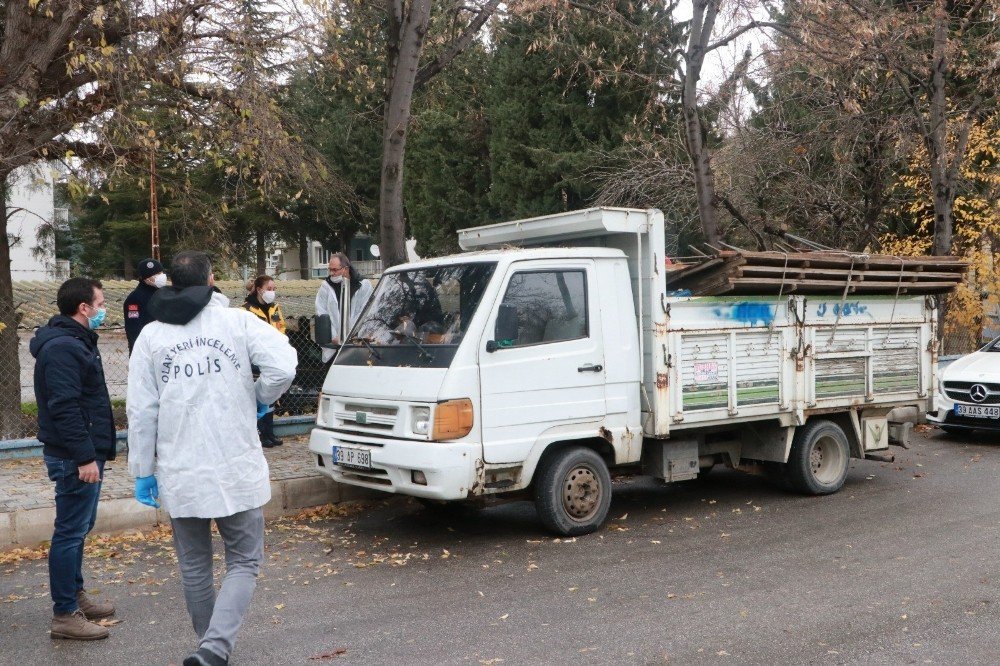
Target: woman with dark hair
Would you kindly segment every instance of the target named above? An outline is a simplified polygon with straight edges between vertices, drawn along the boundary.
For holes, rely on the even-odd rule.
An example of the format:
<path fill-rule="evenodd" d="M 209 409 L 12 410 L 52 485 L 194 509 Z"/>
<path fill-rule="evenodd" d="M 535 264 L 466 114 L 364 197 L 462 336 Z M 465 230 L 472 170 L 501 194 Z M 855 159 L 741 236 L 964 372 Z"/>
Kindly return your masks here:
<path fill-rule="evenodd" d="M 280 305 L 276 301 L 276 290 L 274 278 L 262 274 L 255 279 L 243 305 L 244 309 L 261 319 L 282 333 L 287 335 L 285 322 Z M 276 437 L 273 430 L 274 410 L 273 404 L 264 415 L 258 419 L 258 428 L 262 446 L 268 448 L 281 445 L 283 441 Z"/>

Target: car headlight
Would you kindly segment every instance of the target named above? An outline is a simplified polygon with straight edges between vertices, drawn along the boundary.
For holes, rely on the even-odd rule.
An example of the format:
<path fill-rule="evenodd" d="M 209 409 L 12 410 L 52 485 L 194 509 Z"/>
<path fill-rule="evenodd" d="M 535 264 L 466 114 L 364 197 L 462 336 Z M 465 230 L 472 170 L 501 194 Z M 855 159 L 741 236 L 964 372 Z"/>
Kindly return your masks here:
<path fill-rule="evenodd" d="M 436 441 L 456 439 L 466 436 L 472 430 L 473 422 L 473 408 L 471 400 L 464 398 L 463 399 L 451 400 L 439 403 L 435 406 L 431 439 Z"/>
<path fill-rule="evenodd" d="M 411 428 L 414 433 L 420 435 L 427 435 L 430 431 L 430 407 L 413 407 L 411 411 Z"/>

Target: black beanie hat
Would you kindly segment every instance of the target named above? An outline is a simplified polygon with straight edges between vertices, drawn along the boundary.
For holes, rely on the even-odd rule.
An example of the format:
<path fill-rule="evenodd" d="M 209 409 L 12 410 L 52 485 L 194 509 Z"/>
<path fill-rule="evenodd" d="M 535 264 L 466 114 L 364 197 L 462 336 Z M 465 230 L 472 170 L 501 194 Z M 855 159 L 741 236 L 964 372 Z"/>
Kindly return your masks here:
<path fill-rule="evenodd" d="M 147 258 L 138 262 L 137 269 L 140 281 L 146 279 L 163 271 L 162 263 L 152 258 Z"/>

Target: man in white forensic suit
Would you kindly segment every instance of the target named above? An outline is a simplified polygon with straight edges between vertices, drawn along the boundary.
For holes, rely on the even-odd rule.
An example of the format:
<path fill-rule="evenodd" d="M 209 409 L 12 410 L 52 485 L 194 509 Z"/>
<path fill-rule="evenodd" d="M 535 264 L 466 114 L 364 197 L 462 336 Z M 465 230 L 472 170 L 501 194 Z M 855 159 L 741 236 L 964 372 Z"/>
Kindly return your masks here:
<path fill-rule="evenodd" d="M 153 321 L 142 329 L 130 358 L 127 396 L 129 469 L 136 478 L 135 497 L 141 503 L 158 507 L 160 497 L 170 517 L 187 608 L 199 640 L 198 648 L 183 661 L 184 666 L 215 666 L 227 664 L 241 623 L 252 597 L 263 556 L 264 534 L 263 506 L 271 499 L 269 473 L 257 431 L 257 414 L 286 390 L 295 376 L 297 354 L 283 334 L 245 310 L 230 308 L 228 298 L 215 291 L 210 259 L 205 253 L 188 251 L 174 256 L 171 267 L 172 286 L 160 288 L 148 302 Z M 226 574 L 217 597 L 213 581 L 211 521 L 215 521 L 225 547 Z M 250 366 L 259 367 L 259 377 L 255 383 Z"/>
<path fill-rule="evenodd" d="M 332 254 L 328 266 L 328 276 L 321 285 L 316 297 L 315 305 L 316 315 L 329 315 L 335 343 L 340 343 L 341 311 L 341 302 L 346 288 L 350 296 L 350 318 L 348 329 L 354 325 L 372 294 L 373 288 L 370 281 L 361 278 L 360 274 L 354 269 L 346 255 L 342 253 Z M 327 363 L 334 355 L 334 350 L 323 349 L 323 362 Z"/>

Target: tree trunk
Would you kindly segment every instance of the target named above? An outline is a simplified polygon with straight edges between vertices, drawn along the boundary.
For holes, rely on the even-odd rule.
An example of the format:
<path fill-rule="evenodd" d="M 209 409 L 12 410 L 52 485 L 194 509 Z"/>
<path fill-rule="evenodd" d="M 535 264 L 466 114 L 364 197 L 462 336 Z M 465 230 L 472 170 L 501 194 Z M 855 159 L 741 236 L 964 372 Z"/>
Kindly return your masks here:
<path fill-rule="evenodd" d="M 697 196 L 699 216 L 705 241 L 713 245 L 722 239 L 718 219 L 718 205 L 709 149 L 705 144 L 705 138 L 698 105 L 697 88 L 707 48 L 709 44 L 718 10 L 718 0 L 701 0 L 694 3 L 686 61 L 682 101 L 687 147 L 692 164 Z"/>
<path fill-rule="evenodd" d="M 945 72 L 947 68 L 948 15 L 944 0 L 938 0 L 936 7 L 931 80 L 931 94 L 929 102 L 929 134 L 927 138 L 930 167 L 930 176 L 935 215 L 933 251 L 934 255 L 947 255 L 951 252 L 953 230 L 952 205 L 953 193 L 947 182 L 948 161 L 947 156 L 947 102 L 945 88 Z"/>
<path fill-rule="evenodd" d="M 429 20 L 431 0 L 413 0 L 405 19 L 401 22 L 398 36 L 390 34 L 390 42 L 398 38 L 394 70 L 390 74 L 391 81 L 384 119 L 380 199 L 380 249 L 384 269 L 406 261 L 403 198 L 403 168 L 408 127 L 414 89 L 423 42 Z"/>
<path fill-rule="evenodd" d="M 310 256 L 310 243 L 304 228 L 298 233 L 298 254 L 300 269 L 300 279 L 305 280 L 309 279 L 311 275 Z"/>
<path fill-rule="evenodd" d="M 258 276 L 266 274 L 267 264 L 266 260 L 267 250 L 266 241 L 267 235 L 264 230 L 258 229 L 256 232 L 256 275 Z"/>
<path fill-rule="evenodd" d="M 25 436 L 20 406 L 20 374 L 18 328 L 19 318 L 13 298 L 10 249 L 7 233 L 7 179 L 10 173 L 0 173 L 0 221 L 3 227 L 3 232 L 0 236 L 0 330 L 0 391 L 0 440 L 19 438 Z"/>

